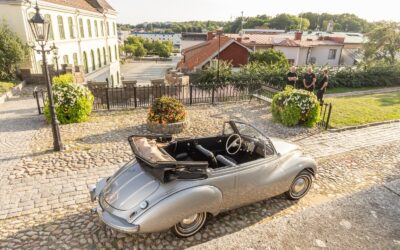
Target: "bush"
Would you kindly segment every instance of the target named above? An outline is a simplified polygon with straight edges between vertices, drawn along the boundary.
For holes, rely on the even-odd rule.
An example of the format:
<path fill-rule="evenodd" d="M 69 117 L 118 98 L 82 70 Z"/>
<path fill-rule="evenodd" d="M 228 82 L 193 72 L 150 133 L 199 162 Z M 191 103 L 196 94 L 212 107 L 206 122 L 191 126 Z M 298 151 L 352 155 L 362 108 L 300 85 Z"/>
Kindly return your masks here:
<path fill-rule="evenodd" d="M 57 118 L 61 124 L 78 123 L 86 121 L 91 113 L 94 99 L 93 95 L 87 87 L 74 83 L 72 75 L 62 75 L 59 77 L 53 77 L 53 91 L 55 107 Z M 49 123 L 51 119 L 49 107 L 48 101 L 45 105 L 44 112 L 46 118 Z"/>
<path fill-rule="evenodd" d="M 283 124 L 286 126 L 304 125 L 308 127 L 313 127 L 320 119 L 320 105 L 316 97 L 313 93 L 303 90 L 294 89 L 290 86 L 285 88 L 285 90 L 277 94 L 273 97 L 272 108 L 272 114 L 274 120 Z"/>
<path fill-rule="evenodd" d="M 289 64 L 287 59 L 284 53 L 280 51 L 272 49 L 268 49 L 264 51 L 258 51 L 250 54 L 250 58 L 249 59 L 250 62 L 255 62 L 264 63 L 271 66 L 272 65 L 278 66 L 282 68 L 288 68 Z"/>
<path fill-rule="evenodd" d="M 180 122 L 185 120 L 186 116 L 186 112 L 184 107 L 182 103 L 175 99 L 167 96 L 162 96 L 161 98 L 157 98 L 150 108 L 148 115 L 148 122 L 155 123 L 164 124 Z"/>

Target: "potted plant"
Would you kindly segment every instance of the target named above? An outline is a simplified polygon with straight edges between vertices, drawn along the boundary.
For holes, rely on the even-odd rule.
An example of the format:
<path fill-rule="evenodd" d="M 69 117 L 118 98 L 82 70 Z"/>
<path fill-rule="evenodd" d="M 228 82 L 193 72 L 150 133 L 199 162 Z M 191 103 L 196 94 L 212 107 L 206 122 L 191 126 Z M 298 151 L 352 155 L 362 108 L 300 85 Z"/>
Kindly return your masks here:
<path fill-rule="evenodd" d="M 182 132 L 188 125 L 186 118 L 186 112 L 184 107 L 182 103 L 171 97 L 163 96 L 156 99 L 150 108 L 148 115 L 147 122 L 147 127 L 150 131 L 154 133 L 165 134 L 174 134 Z"/>

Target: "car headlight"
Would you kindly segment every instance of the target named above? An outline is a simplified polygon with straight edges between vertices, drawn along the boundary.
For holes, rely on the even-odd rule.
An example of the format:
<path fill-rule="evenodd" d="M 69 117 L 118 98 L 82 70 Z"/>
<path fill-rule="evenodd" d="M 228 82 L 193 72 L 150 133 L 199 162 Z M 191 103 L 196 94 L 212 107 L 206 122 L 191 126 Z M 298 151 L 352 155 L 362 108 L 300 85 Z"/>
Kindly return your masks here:
<path fill-rule="evenodd" d="M 142 201 L 139 205 L 141 209 L 146 209 L 148 205 L 148 202 L 146 201 Z"/>

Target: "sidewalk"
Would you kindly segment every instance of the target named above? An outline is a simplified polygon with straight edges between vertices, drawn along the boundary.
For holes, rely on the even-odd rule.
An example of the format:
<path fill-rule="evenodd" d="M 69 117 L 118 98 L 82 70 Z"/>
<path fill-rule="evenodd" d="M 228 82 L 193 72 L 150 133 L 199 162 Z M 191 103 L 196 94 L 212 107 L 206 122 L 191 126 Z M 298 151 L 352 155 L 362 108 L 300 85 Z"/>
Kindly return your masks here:
<path fill-rule="evenodd" d="M 400 179 L 390 183 L 357 193 L 332 202 L 317 206 L 310 207 L 303 211 L 293 215 L 280 218 L 264 224 L 260 224 L 249 227 L 235 233 L 218 238 L 196 246 L 190 249 L 317 249 L 321 248 L 336 249 L 400 249 Z"/>

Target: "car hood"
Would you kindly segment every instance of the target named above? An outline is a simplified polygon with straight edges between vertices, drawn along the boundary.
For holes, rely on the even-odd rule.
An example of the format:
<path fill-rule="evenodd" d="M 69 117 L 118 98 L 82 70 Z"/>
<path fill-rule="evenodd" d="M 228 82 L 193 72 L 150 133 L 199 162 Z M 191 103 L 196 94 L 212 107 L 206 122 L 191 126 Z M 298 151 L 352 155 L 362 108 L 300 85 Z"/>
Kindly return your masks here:
<path fill-rule="evenodd" d="M 139 164 L 135 160 L 131 166 L 126 166 L 123 171 L 119 171 L 108 181 L 107 186 L 103 189 L 102 194 L 105 202 L 112 207 L 119 210 L 128 210 L 138 205 L 157 190 L 160 185 L 159 181 L 157 180 L 151 175 L 143 170 Z"/>
<path fill-rule="evenodd" d="M 296 145 L 285 141 L 277 138 L 270 138 L 276 150 L 279 154 L 284 155 L 289 153 L 293 151 L 299 150 L 299 146 Z"/>

